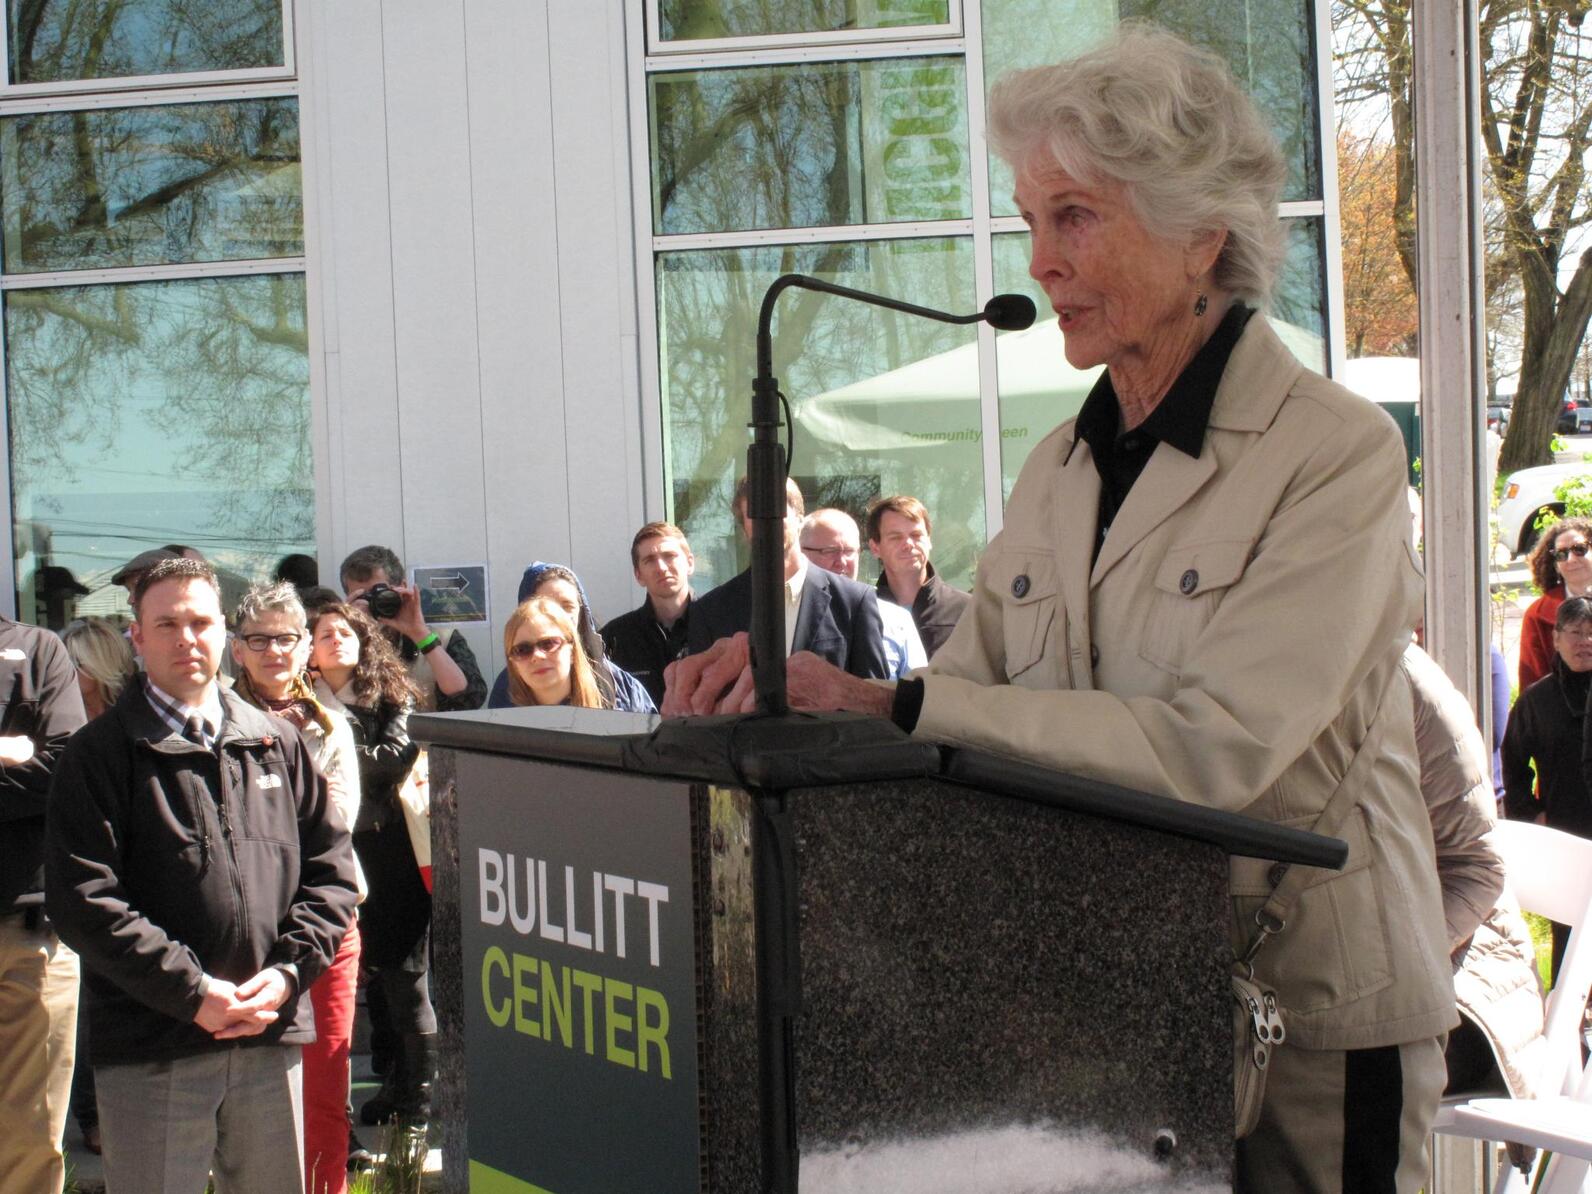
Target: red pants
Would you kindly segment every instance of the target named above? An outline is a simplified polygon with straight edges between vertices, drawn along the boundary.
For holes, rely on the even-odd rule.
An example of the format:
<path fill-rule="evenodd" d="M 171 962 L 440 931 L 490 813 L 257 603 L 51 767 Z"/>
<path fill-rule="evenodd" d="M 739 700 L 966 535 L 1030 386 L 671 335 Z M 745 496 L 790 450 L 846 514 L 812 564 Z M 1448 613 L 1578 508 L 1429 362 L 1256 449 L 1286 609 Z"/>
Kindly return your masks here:
<path fill-rule="evenodd" d="M 345 1194 L 349 1127 L 346 1110 L 350 1075 L 350 1051 L 355 1011 L 355 993 L 360 951 L 360 938 L 356 919 L 340 944 L 332 966 L 310 988 L 317 1041 L 303 1047 L 303 1082 L 305 1177 L 307 1194 Z"/>

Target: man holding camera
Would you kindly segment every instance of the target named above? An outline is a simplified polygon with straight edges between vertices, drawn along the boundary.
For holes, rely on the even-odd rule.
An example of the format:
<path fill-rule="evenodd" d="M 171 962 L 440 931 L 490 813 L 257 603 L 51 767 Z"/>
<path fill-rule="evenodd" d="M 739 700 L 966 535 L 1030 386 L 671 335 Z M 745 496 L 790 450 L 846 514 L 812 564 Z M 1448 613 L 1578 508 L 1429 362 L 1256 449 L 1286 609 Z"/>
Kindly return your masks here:
<path fill-rule="evenodd" d="M 404 583 L 405 570 L 402 561 L 390 548 L 371 544 L 348 554 L 340 568 L 341 585 L 349 601 L 364 608 L 397 638 L 396 644 L 413 680 L 422 692 L 419 710 L 447 712 L 479 709 L 487 698 L 487 685 L 465 637 L 451 628 L 443 633 L 432 631 L 422 618 L 418 590 Z"/>

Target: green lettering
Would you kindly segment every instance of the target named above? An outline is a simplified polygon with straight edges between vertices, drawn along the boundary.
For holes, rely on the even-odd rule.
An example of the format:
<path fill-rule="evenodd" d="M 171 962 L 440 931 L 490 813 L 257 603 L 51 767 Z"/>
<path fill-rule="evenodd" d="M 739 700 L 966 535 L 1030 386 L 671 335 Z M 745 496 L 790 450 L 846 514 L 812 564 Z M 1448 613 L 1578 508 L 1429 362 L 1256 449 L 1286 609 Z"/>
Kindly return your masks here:
<path fill-rule="evenodd" d="M 632 1017 L 622 1014 L 616 1010 L 616 1003 L 620 1001 L 630 1002 L 633 990 L 631 984 L 614 979 L 608 979 L 605 989 L 605 1035 L 607 1060 L 634 1069 L 636 1062 L 634 1052 L 617 1044 L 617 1037 L 620 1031 L 628 1031 L 632 1025 Z"/>
<path fill-rule="evenodd" d="M 483 955 L 481 977 L 483 998 L 485 1009 L 491 1023 L 499 1029 L 507 1025 L 511 1012 L 511 1001 L 506 997 L 500 1005 L 494 1006 L 491 991 L 491 974 L 494 968 L 500 969 L 506 979 L 509 975 L 509 964 L 507 956 L 499 946 L 490 946 Z"/>
<path fill-rule="evenodd" d="M 543 1009 L 543 1028 L 546 1039 L 552 1040 L 554 1028 L 558 1030 L 564 1048 L 572 1047 L 571 1000 L 570 970 L 567 966 L 559 968 L 562 980 L 562 995 L 560 999 L 551 966 L 544 965 L 541 970 L 541 997 Z"/>
<path fill-rule="evenodd" d="M 649 1043 L 657 1049 L 659 1060 L 659 1072 L 662 1078 L 667 1080 L 672 1078 L 670 1055 L 667 1037 L 669 1026 L 669 1010 L 667 1002 L 660 992 L 647 988 L 638 986 L 635 991 L 637 1012 L 636 1016 L 637 1052 L 640 1071 L 648 1072 L 647 1048 Z M 649 1023 L 649 1009 L 655 1013 L 655 1019 Z"/>
<path fill-rule="evenodd" d="M 593 994 L 602 987 L 603 981 L 599 975 L 572 968 L 571 973 L 575 985 L 582 990 L 583 999 L 584 1049 L 590 1055 L 594 1053 L 594 1031 Z"/>
<path fill-rule="evenodd" d="M 513 956 L 514 1023 L 515 1031 L 535 1037 L 541 1036 L 540 1025 L 525 1014 L 526 1007 L 535 1005 L 537 1001 L 537 990 L 533 978 L 538 967 L 538 959 L 515 952 Z M 526 981 L 527 976 L 532 976 L 530 982 Z"/>

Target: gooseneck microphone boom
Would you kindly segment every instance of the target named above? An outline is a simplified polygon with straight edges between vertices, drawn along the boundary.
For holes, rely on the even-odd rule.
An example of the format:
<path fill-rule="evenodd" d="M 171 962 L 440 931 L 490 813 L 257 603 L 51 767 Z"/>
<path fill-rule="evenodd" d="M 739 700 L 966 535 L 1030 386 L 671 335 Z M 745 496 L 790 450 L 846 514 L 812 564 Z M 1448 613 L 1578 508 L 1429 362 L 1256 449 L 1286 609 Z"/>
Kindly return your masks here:
<path fill-rule="evenodd" d="M 775 301 L 784 290 L 796 286 L 958 326 L 986 321 L 998 330 L 1022 330 L 1032 325 L 1037 311 L 1031 299 L 1017 293 L 993 296 L 979 313 L 957 315 L 797 274 L 785 274 L 771 283 L 762 303 L 757 334 L 757 373 L 753 383 L 752 416 L 753 441 L 747 452 L 748 514 L 752 524 L 751 573 L 753 602 L 750 640 L 757 709 L 760 714 L 788 713 L 786 684 L 784 608 L 784 546 L 782 529 L 786 508 L 785 489 L 787 465 L 778 440 L 780 395 L 772 364 L 771 325 Z"/>

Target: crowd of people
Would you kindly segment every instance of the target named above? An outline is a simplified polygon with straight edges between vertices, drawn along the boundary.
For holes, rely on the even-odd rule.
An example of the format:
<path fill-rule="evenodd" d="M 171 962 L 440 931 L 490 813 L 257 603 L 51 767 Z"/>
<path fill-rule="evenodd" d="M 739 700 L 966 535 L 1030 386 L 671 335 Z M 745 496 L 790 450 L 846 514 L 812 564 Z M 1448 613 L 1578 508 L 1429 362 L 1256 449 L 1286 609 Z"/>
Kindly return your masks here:
<path fill-rule="evenodd" d="M 175 544 L 141 553 L 114 575 L 129 590 L 130 625 L 87 617 L 55 634 L 11 621 L 0 622 L 0 655 L 11 680 L 0 743 L 0 783 L 11 790 L 1 825 L 0 1005 L 0 1191 L 37 1194 L 63 1185 L 62 1139 L 69 1104 L 115 1192 L 202 1190 L 211 1171 L 227 1190 L 339 1192 L 364 1153 L 351 1122 L 423 1127 L 430 1116 L 438 1028 L 428 989 L 431 895 L 411 809 L 425 807 L 426 759 L 407 729 L 413 711 L 562 704 L 647 713 L 662 703 L 670 663 L 750 622 L 746 573 L 696 597 L 692 548 L 679 527 L 654 521 L 635 534 L 630 559 L 644 602 L 600 627 L 578 575 L 562 564 L 532 563 L 502 632 L 506 666 L 489 688 L 463 634 L 431 630 L 399 556 L 381 545 L 353 551 L 339 567 L 340 591 L 319 585 L 313 559 L 292 556 L 226 611 L 215 572 L 196 550 Z M 788 645 L 820 652 L 859 677 L 894 678 L 928 661 L 968 598 L 934 574 L 929 511 L 909 496 L 883 498 L 869 514 L 869 544 L 884 566 L 877 589 L 858 582 L 859 527 L 843 510 L 806 511 L 791 485 L 785 541 Z M 380 1089 L 356 1109 L 350 1099 L 350 1054 L 359 988 L 363 986 Z"/>
<path fill-rule="evenodd" d="M 1013 755 L 1078 775 L 1343 838 L 1349 858 L 1339 873 L 1233 860 L 1234 968 L 1278 1007 L 1286 1028 L 1253 1099 L 1236 1107 L 1235 1189 L 1260 1194 L 1420 1190 L 1427 1179 L 1426 1139 L 1442 1092 L 1469 1064 L 1528 1094 L 1543 1006 L 1522 924 L 1489 834 L 1497 816 L 1490 762 L 1467 703 L 1413 641 L 1425 589 L 1405 499 L 1407 463 L 1398 431 L 1378 408 L 1300 365 L 1262 313 L 1285 252 L 1277 207 L 1286 170 L 1268 125 L 1219 57 L 1132 20 L 1088 54 L 1005 77 L 989 96 L 990 146 L 1013 170 L 1016 204 L 1030 232 L 1030 273 L 1051 300 L 1073 368 L 1105 367 L 1082 409 L 1030 452 L 967 594 L 934 573 L 929 511 L 906 495 L 876 501 L 864 529 L 883 572 L 873 588 L 856 581 L 862 531 L 844 511 L 815 510 L 788 484 L 783 549 L 787 677 L 792 708 L 871 713 L 919 739 Z M 692 552 L 679 527 L 650 522 L 630 547 L 642 606 L 601 625 L 575 573 L 551 562 L 528 567 L 503 633 L 506 668 L 489 689 L 462 635 L 432 631 L 394 553 L 371 546 L 343 561 L 340 593 L 300 582 L 252 590 L 227 626 L 213 570 L 175 544 L 127 566 L 139 675 L 102 626 L 66 635 L 0 623 L 0 658 L 10 694 L 1 735 L 0 964 L 27 973 L 0 1012 L 0 1191 L 57 1189 L 81 959 L 88 1038 L 108 1178 L 114 1193 L 201 1190 L 210 1168 L 230 1191 L 340 1190 L 348 1135 L 347 1059 L 356 971 L 363 971 L 383 1085 L 360 1116 L 415 1124 L 428 1116 L 436 1023 L 426 984 L 431 902 L 406 809 L 424 801 L 424 763 L 406 728 L 412 710 L 563 704 L 687 715 L 751 710 L 749 572 L 694 595 Z M 1583 727 L 1592 661 L 1589 525 L 1570 520 L 1545 535 L 1532 633 L 1552 625 L 1502 741 L 1504 810 L 1568 827 L 1585 815 Z M 734 509 L 749 529 L 744 483 Z"/>

